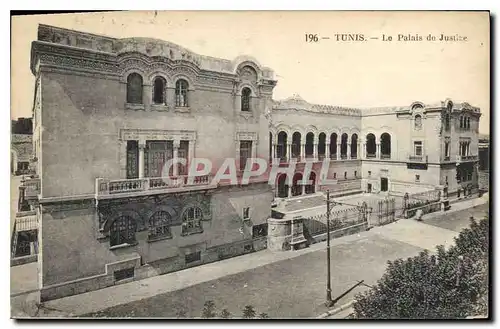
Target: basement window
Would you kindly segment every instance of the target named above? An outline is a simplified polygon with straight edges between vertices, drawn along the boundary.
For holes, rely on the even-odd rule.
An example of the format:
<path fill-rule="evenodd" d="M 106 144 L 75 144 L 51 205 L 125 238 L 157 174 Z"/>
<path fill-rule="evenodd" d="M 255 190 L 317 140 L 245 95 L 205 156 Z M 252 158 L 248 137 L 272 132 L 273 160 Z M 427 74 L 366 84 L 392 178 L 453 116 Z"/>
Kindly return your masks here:
<path fill-rule="evenodd" d="M 186 264 L 198 261 L 202 260 L 201 259 L 201 251 L 197 251 L 199 252 L 196 252 L 188 254 L 185 255 L 185 262 Z"/>
<path fill-rule="evenodd" d="M 114 277 L 115 281 L 119 281 L 131 278 L 135 277 L 134 276 L 134 267 L 132 267 L 130 268 L 124 269 L 116 271 L 114 271 Z"/>

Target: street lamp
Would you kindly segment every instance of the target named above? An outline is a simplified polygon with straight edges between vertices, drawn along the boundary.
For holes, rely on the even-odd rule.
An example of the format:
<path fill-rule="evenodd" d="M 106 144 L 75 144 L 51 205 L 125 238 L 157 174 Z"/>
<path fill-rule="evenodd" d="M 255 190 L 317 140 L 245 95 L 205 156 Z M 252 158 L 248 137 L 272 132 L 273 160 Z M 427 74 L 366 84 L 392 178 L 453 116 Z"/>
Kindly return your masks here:
<path fill-rule="evenodd" d="M 326 293 L 327 291 L 325 306 L 329 307 L 333 306 L 334 302 L 332 301 L 331 292 L 331 287 L 330 254 L 330 193 L 328 189 L 327 192 L 327 217 L 326 215 L 327 221 L 327 284 Z"/>

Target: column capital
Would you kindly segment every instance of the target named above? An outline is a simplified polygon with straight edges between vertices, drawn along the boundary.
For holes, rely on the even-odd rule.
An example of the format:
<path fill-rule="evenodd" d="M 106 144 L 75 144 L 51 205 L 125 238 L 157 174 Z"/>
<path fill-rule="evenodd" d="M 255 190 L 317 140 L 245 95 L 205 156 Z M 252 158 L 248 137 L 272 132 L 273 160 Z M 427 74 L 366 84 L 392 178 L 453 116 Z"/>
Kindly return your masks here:
<path fill-rule="evenodd" d="M 139 149 L 144 149 L 146 146 L 146 141 L 143 139 L 141 137 L 138 141 L 138 145 Z"/>
<path fill-rule="evenodd" d="M 174 149 L 176 149 L 180 147 L 180 140 L 176 139 L 173 140 L 173 145 Z"/>

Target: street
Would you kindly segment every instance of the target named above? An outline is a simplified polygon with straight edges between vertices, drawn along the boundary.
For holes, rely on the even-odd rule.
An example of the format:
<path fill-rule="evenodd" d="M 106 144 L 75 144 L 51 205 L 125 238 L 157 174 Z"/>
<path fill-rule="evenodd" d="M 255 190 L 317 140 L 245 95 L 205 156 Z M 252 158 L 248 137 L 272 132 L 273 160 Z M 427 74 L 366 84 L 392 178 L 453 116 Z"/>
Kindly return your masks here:
<path fill-rule="evenodd" d="M 291 259 L 285 260 L 176 291 L 109 308 L 87 316 L 110 317 L 176 317 L 181 314 L 187 317 L 201 317 L 204 302 L 211 300 L 219 311 L 225 308 L 236 316 L 241 315 L 241 310 L 247 305 L 252 305 L 257 313 L 266 312 L 271 318 L 314 317 L 328 310 L 323 304 L 325 299 L 326 273 L 325 266 L 326 250 L 319 250 Z M 387 261 L 413 256 L 423 249 L 400 241 L 384 238 L 382 234 L 368 234 L 359 239 L 332 247 L 332 298 L 336 298 L 360 280 L 365 280 L 366 284 L 373 286 L 385 271 Z M 433 218 L 424 224 L 458 231 L 468 223 L 470 215 L 478 218 L 482 217 L 488 209 L 488 205 L 481 205 L 465 211 L 460 211 Z M 339 301 L 337 306 L 352 300 L 356 293 L 363 291 L 367 287 L 359 287 Z M 384 227 L 378 228 L 383 231 Z"/>

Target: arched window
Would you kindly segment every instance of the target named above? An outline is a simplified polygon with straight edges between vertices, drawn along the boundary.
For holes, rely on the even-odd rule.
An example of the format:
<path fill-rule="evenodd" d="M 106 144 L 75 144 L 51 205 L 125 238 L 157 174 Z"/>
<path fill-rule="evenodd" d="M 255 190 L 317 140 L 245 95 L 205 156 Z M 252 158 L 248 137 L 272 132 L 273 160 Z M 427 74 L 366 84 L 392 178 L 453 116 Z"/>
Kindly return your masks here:
<path fill-rule="evenodd" d="M 241 111 L 250 111 L 250 106 L 251 92 L 250 88 L 246 87 L 242 89 L 241 102 Z"/>
<path fill-rule="evenodd" d="M 314 133 L 310 132 L 306 134 L 305 154 L 306 158 L 310 158 L 313 157 L 314 151 Z"/>
<path fill-rule="evenodd" d="M 375 158 L 376 156 L 376 139 L 374 134 L 371 133 L 366 136 L 366 157 L 369 158 Z"/>
<path fill-rule="evenodd" d="M 280 159 L 285 160 L 287 156 L 287 133 L 283 131 L 282 131 L 278 133 L 277 157 Z"/>
<path fill-rule="evenodd" d="M 318 156 L 320 160 L 323 160 L 325 155 L 326 149 L 326 134 L 322 132 L 322 133 L 319 134 L 318 149 Z"/>
<path fill-rule="evenodd" d="M 336 133 L 332 133 L 330 137 L 330 155 L 331 159 L 336 159 L 337 151 L 337 135 Z"/>
<path fill-rule="evenodd" d="M 391 137 L 388 133 L 384 133 L 381 135 L 380 150 L 381 154 L 381 158 L 388 159 L 392 158 L 391 157 Z"/>
<path fill-rule="evenodd" d="M 464 126 L 464 121 L 463 118 L 464 120 L 463 116 L 460 116 L 460 128 L 463 128 Z"/>
<path fill-rule="evenodd" d="M 344 132 L 341 136 L 341 157 L 342 159 L 346 159 L 347 157 L 347 153 L 348 135 L 345 133 Z"/>
<path fill-rule="evenodd" d="M 294 132 L 292 136 L 292 157 L 294 158 L 298 158 L 302 155 L 300 153 L 301 151 L 301 134 L 298 132 Z"/>
<path fill-rule="evenodd" d="M 445 115 L 445 131 L 449 131 L 450 129 L 450 115 L 451 114 L 447 113 Z"/>
<path fill-rule="evenodd" d="M 171 224 L 171 216 L 168 212 L 164 211 L 157 211 L 150 217 L 149 222 L 149 238 L 152 239 L 163 237 L 171 237 L 171 232 L 170 228 Z"/>
<path fill-rule="evenodd" d="M 416 115 L 414 119 L 415 120 L 414 125 L 414 129 L 417 130 L 421 130 L 422 128 L 422 119 L 421 115 Z"/>
<path fill-rule="evenodd" d="M 115 219 L 111 225 L 110 230 L 110 245 L 113 246 L 127 243 L 131 244 L 135 243 L 136 221 L 132 217 L 128 216 L 120 216 Z"/>
<path fill-rule="evenodd" d="M 188 83 L 187 81 L 183 79 L 179 79 L 176 83 L 175 91 L 176 97 L 176 107 L 188 107 Z"/>
<path fill-rule="evenodd" d="M 202 210 L 198 207 L 192 207 L 183 212 L 182 219 L 182 225 L 181 234 L 184 235 L 203 232 L 201 223 L 202 217 Z"/>
<path fill-rule="evenodd" d="M 132 73 L 128 75 L 127 80 L 127 103 L 134 104 L 142 104 L 143 102 L 143 80 L 141 75 L 137 73 Z"/>
<path fill-rule="evenodd" d="M 357 154 L 358 138 L 357 134 L 353 134 L 351 137 L 351 157 L 352 159 L 356 159 L 357 158 Z"/>
<path fill-rule="evenodd" d="M 467 129 L 470 130 L 470 117 L 467 117 Z"/>
<path fill-rule="evenodd" d="M 154 79 L 153 90 L 153 103 L 156 104 L 165 104 L 165 96 L 166 80 L 162 77 L 159 76 Z"/>

